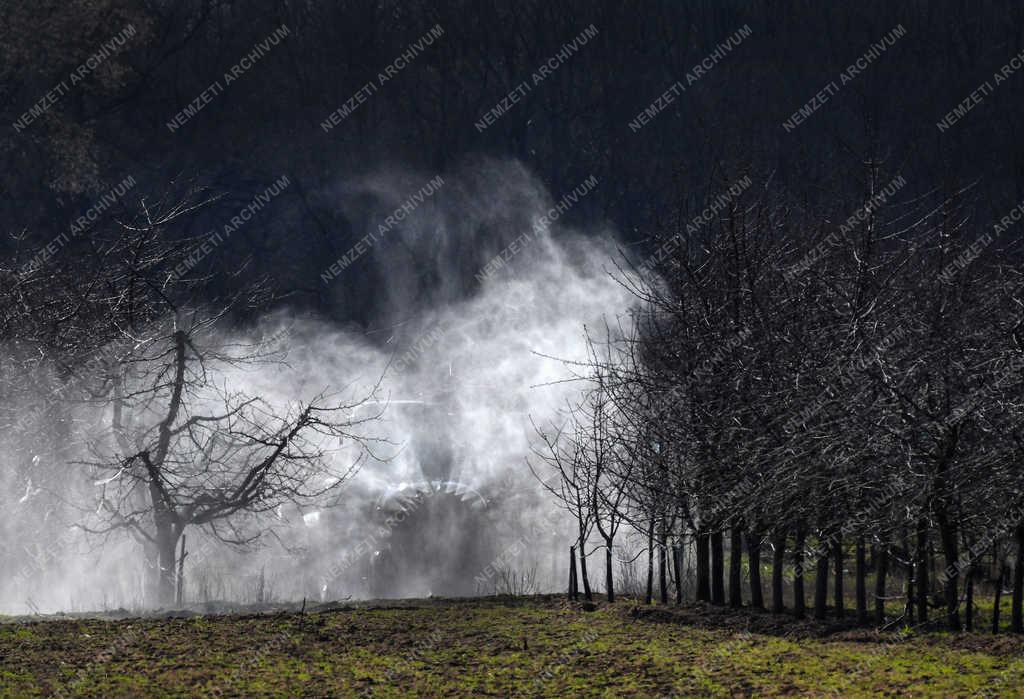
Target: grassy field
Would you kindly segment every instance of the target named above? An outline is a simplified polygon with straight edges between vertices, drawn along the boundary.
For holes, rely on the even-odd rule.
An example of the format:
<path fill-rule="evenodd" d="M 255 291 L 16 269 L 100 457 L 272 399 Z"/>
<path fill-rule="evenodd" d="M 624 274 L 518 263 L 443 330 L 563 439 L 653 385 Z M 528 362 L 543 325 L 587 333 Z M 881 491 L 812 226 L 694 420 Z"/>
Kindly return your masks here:
<path fill-rule="evenodd" d="M 696 608 L 640 608 L 628 601 L 587 611 L 552 596 L 527 600 L 428 600 L 315 609 L 304 613 L 167 618 L 12 620 L 0 624 L 0 693 L 4 696 L 313 696 L 699 696 L 1024 696 L 1024 639 L 1008 635 L 964 634 L 878 635 L 875 631 L 827 628 L 763 614 Z"/>

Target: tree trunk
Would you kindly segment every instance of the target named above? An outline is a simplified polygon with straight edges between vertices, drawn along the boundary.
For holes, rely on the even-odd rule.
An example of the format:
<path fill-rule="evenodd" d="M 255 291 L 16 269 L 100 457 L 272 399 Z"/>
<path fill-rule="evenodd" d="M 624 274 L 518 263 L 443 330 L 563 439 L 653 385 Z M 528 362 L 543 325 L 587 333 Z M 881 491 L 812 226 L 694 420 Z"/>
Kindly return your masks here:
<path fill-rule="evenodd" d="M 730 552 L 729 575 L 729 606 L 733 608 L 742 608 L 742 531 L 740 527 L 734 524 L 730 530 Z"/>
<path fill-rule="evenodd" d="M 829 557 L 827 548 L 819 554 L 816 566 L 816 574 L 814 604 L 814 618 L 821 620 L 826 618 L 829 568 Z"/>
<path fill-rule="evenodd" d="M 157 596 L 161 606 L 171 605 L 174 601 L 175 589 L 177 541 L 184 528 L 180 523 L 173 504 L 162 483 L 161 475 L 170 447 L 173 425 L 181 409 L 183 393 L 185 389 L 186 333 L 179 329 L 173 333 L 175 348 L 174 377 L 171 384 L 171 393 L 167 413 L 159 425 L 157 442 L 153 452 L 146 450 L 138 453 L 147 472 L 149 496 L 154 520 L 158 562 L 158 573 Z"/>
<path fill-rule="evenodd" d="M 805 615 L 806 605 L 804 585 L 804 550 L 806 538 L 806 534 L 802 524 L 797 524 L 796 537 L 794 553 L 794 581 L 793 585 L 794 603 L 794 613 L 797 618 L 803 618 Z"/>
<path fill-rule="evenodd" d="M 711 533 L 711 581 L 712 585 L 711 596 L 711 602 L 715 605 L 723 605 L 725 601 L 724 584 L 724 565 L 723 534 L 719 531 Z"/>
<path fill-rule="evenodd" d="M 928 544 L 928 531 L 926 522 L 923 518 L 918 521 L 917 528 L 917 563 L 916 567 L 917 589 L 917 616 L 920 623 L 928 622 L 928 608 L 929 582 L 927 552 Z"/>
<path fill-rule="evenodd" d="M 654 554 L 654 542 L 653 538 L 654 532 L 654 520 L 652 516 L 647 533 L 647 548 L 648 556 L 647 567 L 646 584 L 645 605 L 650 605 L 653 600 L 653 586 L 654 564 L 653 560 Z"/>
<path fill-rule="evenodd" d="M 576 570 L 576 551 L 574 546 L 570 546 L 569 550 L 570 554 L 569 580 L 568 591 L 568 598 L 573 601 L 578 601 L 578 586 Z"/>
<path fill-rule="evenodd" d="M 675 579 L 676 593 L 676 598 L 675 603 L 681 606 L 683 599 L 683 591 L 681 575 L 682 568 L 681 563 L 682 547 L 678 542 L 673 548 L 673 570 Z"/>
<path fill-rule="evenodd" d="M 772 612 L 776 614 L 782 614 L 785 608 L 784 603 L 784 568 L 786 535 L 783 531 L 782 533 L 776 533 L 773 537 L 772 578 Z"/>
<path fill-rule="evenodd" d="M 1018 633 L 1024 632 L 1024 618 L 1022 618 L 1022 599 L 1024 599 L 1024 525 L 1018 525 L 1015 531 L 1017 547 L 1017 554 L 1014 569 L 1012 599 L 1012 612 L 1011 617 L 1012 631 Z"/>
<path fill-rule="evenodd" d="M 907 566 L 906 597 L 905 610 L 904 615 L 906 619 L 906 623 L 911 625 L 915 623 L 915 602 L 914 591 L 918 566 L 912 562 Z"/>
<path fill-rule="evenodd" d="M 748 530 L 747 537 L 747 541 L 748 561 L 750 573 L 751 607 L 764 610 L 764 602 L 761 578 L 760 560 L 761 550 L 761 543 L 760 536 L 756 533 Z"/>
<path fill-rule="evenodd" d="M 580 576 L 582 580 L 584 590 L 584 594 L 586 601 L 592 601 L 593 597 L 588 575 L 585 550 L 583 541 L 580 541 L 578 551 L 580 563 Z"/>
<path fill-rule="evenodd" d="M 916 567 L 914 563 L 914 558 L 915 554 L 912 551 L 910 534 L 906 525 L 903 525 L 901 533 L 901 540 L 903 548 L 907 558 L 905 576 L 905 604 L 903 617 L 906 624 L 915 624 L 914 613 L 914 588 L 916 577 Z"/>
<path fill-rule="evenodd" d="M 613 581 L 613 567 L 612 544 L 611 540 L 606 541 L 606 591 L 607 601 L 610 603 L 615 601 L 615 597 Z"/>
<path fill-rule="evenodd" d="M 965 570 L 966 584 L 966 609 L 965 613 L 966 621 L 966 629 L 969 633 L 974 630 L 974 564 L 969 564 Z"/>
<path fill-rule="evenodd" d="M 668 604 L 667 562 L 667 552 L 666 543 L 663 539 L 658 545 L 659 563 L 659 572 L 660 600 L 663 605 Z"/>
<path fill-rule="evenodd" d="M 834 591 L 834 599 L 835 613 L 837 618 L 843 618 L 845 614 L 844 583 L 844 557 L 842 537 L 839 535 L 833 545 L 833 549 L 835 564 Z"/>
<path fill-rule="evenodd" d="M 162 607 L 167 607 L 173 605 L 175 598 L 175 589 L 177 546 L 178 535 L 173 526 L 159 526 L 157 532 L 158 562 L 157 596 L 158 604 Z"/>
<path fill-rule="evenodd" d="M 937 558 L 935 550 L 935 542 L 929 536 L 929 541 L 927 549 L 928 574 L 929 588 L 929 596 L 933 601 L 935 598 L 935 590 L 933 587 L 937 582 L 941 582 L 936 570 L 936 564 Z"/>
<path fill-rule="evenodd" d="M 710 552 L 709 539 L 708 535 L 702 531 L 698 530 L 696 537 L 696 559 L 697 590 L 696 595 L 698 602 L 706 602 L 710 601 L 710 577 L 709 556 Z"/>
<path fill-rule="evenodd" d="M 1000 629 L 1000 609 L 1003 586 L 1003 582 L 1005 575 L 1005 562 L 1001 561 L 999 566 L 994 597 L 994 602 L 992 628 L 992 634 L 998 634 Z"/>
<path fill-rule="evenodd" d="M 858 537 L 856 541 L 855 586 L 857 614 L 857 623 L 861 625 L 866 625 L 868 621 L 868 610 L 867 605 L 866 582 L 867 568 L 865 543 L 863 537 Z"/>
<path fill-rule="evenodd" d="M 176 585 L 176 606 L 180 608 L 183 603 L 184 581 L 184 563 L 187 555 L 186 550 L 186 537 L 182 533 L 181 540 L 180 553 L 177 562 Z"/>
<path fill-rule="evenodd" d="M 876 549 L 875 559 L 876 565 L 875 596 L 875 622 L 880 626 L 885 624 L 885 609 L 886 579 L 888 564 L 888 546 L 884 544 Z"/>

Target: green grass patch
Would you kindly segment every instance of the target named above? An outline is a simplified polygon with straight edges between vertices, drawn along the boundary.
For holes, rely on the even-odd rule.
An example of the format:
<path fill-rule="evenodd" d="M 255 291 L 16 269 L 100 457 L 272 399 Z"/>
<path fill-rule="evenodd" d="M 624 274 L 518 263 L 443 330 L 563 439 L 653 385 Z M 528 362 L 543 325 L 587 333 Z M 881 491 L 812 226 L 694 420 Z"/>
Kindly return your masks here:
<path fill-rule="evenodd" d="M 632 601 L 587 612 L 550 597 L 507 606 L 492 600 L 408 603 L 391 608 L 355 608 L 345 611 L 269 616 L 218 616 L 195 619 L 64 620 L 0 625 L 0 696 L 34 696 L 63 691 L 66 695 L 91 697 L 215 695 L 272 696 L 582 696 L 608 697 L 639 696 L 1024 696 L 1019 679 L 1024 668 L 1015 639 L 974 634 L 922 634 L 903 639 L 864 632 L 818 636 L 789 637 L 691 624 L 669 610 L 657 619 L 632 614 Z"/>

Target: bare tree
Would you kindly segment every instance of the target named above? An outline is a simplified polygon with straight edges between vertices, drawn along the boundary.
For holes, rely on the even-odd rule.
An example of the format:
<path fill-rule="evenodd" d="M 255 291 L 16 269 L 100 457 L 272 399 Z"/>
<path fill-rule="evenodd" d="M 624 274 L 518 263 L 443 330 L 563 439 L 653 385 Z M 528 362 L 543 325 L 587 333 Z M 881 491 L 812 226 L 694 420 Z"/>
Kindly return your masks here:
<path fill-rule="evenodd" d="M 586 599 L 591 602 L 593 597 L 588 575 L 587 562 L 587 545 L 594 523 L 594 514 L 592 496 L 592 487 L 593 474 L 590 463 L 585 457 L 585 436 L 573 420 L 574 413 L 568 407 L 562 416 L 562 424 L 556 428 L 552 425 L 547 431 L 534 424 L 534 429 L 540 440 L 540 444 L 533 447 L 532 451 L 540 461 L 554 471 L 557 480 L 543 477 L 528 459 L 527 462 L 533 474 L 547 491 L 553 495 L 569 513 L 576 525 L 575 540 L 580 559 L 580 570 Z M 575 567 L 575 558 L 571 558 L 571 564 Z"/>
<path fill-rule="evenodd" d="M 153 331 L 121 364 L 104 407 L 109 411 L 113 446 L 102 439 L 93 444 L 94 458 L 89 464 L 101 486 L 97 514 L 100 521 L 85 526 L 93 534 L 125 529 L 145 544 L 155 566 L 157 598 L 162 605 L 173 601 L 177 543 L 188 526 L 202 527 L 226 543 L 247 544 L 262 535 L 258 517 L 286 504 L 335 503 L 337 490 L 368 456 L 372 438 L 361 430 L 380 415 L 380 409 L 359 412 L 374 397 L 372 389 L 366 396 L 344 402 L 323 394 L 286 407 L 234 387 L 240 371 L 268 360 L 259 350 L 216 338 L 217 322 L 228 309 L 213 314 L 179 311 L 173 320 Z"/>

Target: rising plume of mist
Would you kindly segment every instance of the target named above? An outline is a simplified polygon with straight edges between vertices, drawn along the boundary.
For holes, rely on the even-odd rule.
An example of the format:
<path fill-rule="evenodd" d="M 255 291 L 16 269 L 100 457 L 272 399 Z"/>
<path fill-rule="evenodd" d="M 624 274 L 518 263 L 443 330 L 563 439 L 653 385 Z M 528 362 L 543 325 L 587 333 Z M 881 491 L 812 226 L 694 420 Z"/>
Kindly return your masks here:
<path fill-rule="evenodd" d="M 442 176 L 444 182 L 382 233 L 381 224 L 436 175 L 386 169 L 322 191 L 372 244 L 325 284 L 328 293 L 344 294 L 345 273 L 362 264 L 379 282 L 369 291 L 378 312 L 368 329 L 279 309 L 252 327 L 234 331 L 232 339 L 260 342 L 279 351 L 285 363 L 226 372 L 224 380 L 283 408 L 324 391 L 365 392 L 383 375 L 379 397 L 385 413 L 370 430 L 388 441 L 340 492 L 336 507 L 288 507 L 250 524 L 266 530 L 259 545 L 240 551 L 215 542 L 197 530 L 187 530 L 186 599 L 323 598 L 472 594 L 492 592 L 497 567 L 534 570 L 543 588 L 560 587 L 569 532 L 553 501 L 540 488 L 525 463 L 534 437 L 531 422 L 546 423 L 584 387 L 570 381 L 563 360 L 584 358 L 584 327 L 628 313 L 632 296 L 607 273 L 617 250 L 610 231 L 580 231 L 564 224 L 565 212 L 584 198 L 601 196 L 600 184 L 572 192 L 549 192 L 517 162 L 476 160 Z M 69 528 L 72 510 L 60 502 L 93 498 L 91 480 L 79 474 L 63 479 L 43 476 L 62 468 L 73 474 L 74 465 L 41 464 L 33 445 L 20 445 L 19 463 L 3 463 L 10 506 L 3 533 L 17 576 L 0 591 L 0 608 L 9 612 L 141 605 L 146 571 L 138 545 L 123 538 L 100 541 Z M 106 418 L 79 406 L 68 421 L 53 425 L 42 441 L 100 426 Z M 72 462 L 88 437 L 79 433 L 66 440 L 65 457 Z M 45 526 L 34 526 L 46 506 Z"/>

